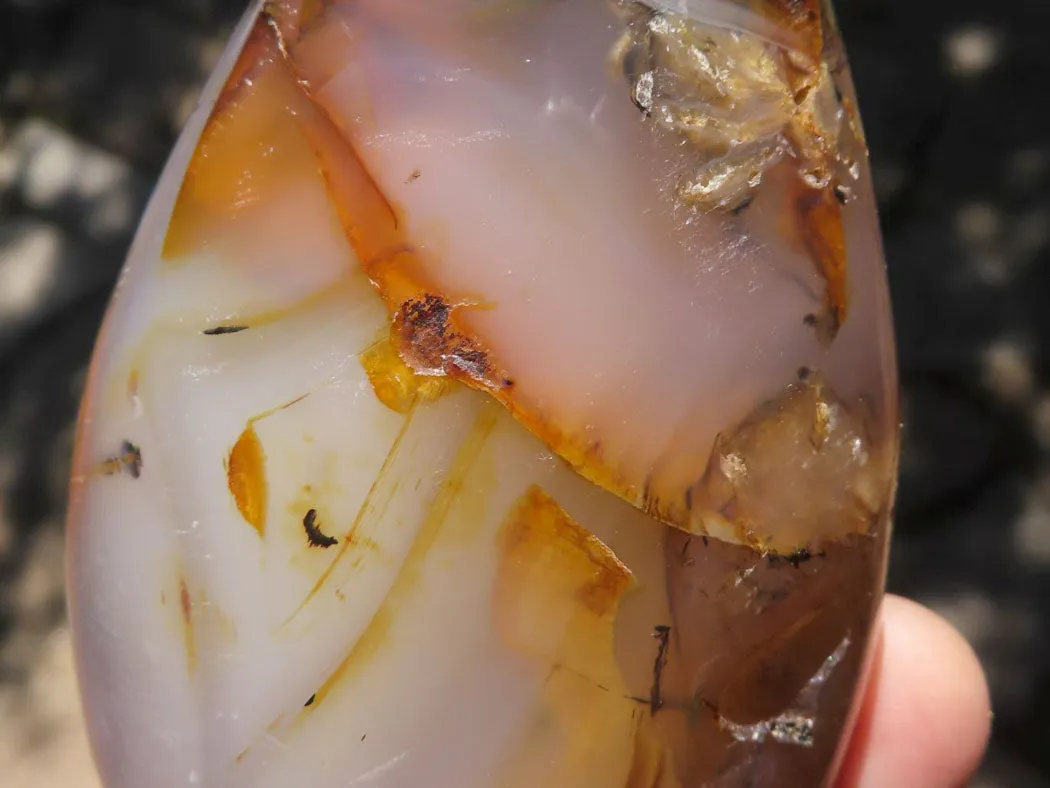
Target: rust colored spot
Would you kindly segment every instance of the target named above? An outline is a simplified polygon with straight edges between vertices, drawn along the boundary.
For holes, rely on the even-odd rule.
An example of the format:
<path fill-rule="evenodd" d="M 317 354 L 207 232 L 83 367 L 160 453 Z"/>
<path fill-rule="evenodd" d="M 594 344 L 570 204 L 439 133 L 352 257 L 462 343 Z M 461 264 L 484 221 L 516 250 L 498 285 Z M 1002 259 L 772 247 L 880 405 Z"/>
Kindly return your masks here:
<path fill-rule="evenodd" d="M 249 424 L 233 447 L 226 462 L 226 468 L 228 487 L 244 520 L 255 529 L 261 536 L 265 535 L 265 522 L 267 503 L 267 485 L 265 475 L 265 454 L 253 426 Z"/>
<path fill-rule="evenodd" d="M 488 386 L 493 377 L 492 365 L 486 352 L 477 341 L 460 332 L 453 324 L 454 307 L 440 295 L 426 294 L 422 298 L 407 300 L 395 315 L 393 331 L 400 353 L 415 370 L 425 375 L 445 375 L 454 379 L 470 381 Z"/>
<path fill-rule="evenodd" d="M 193 602 L 185 578 L 180 578 L 180 601 L 183 626 L 184 642 L 187 660 L 188 670 L 191 675 L 195 672 L 197 663 L 197 642 L 193 612 Z"/>
<path fill-rule="evenodd" d="M 450 391 L 450 381 L 443 377 L 418 374 L 401 358 L 390 339 L 386 338 L 372 345 L 361 354 L 360 360 L 377 397 L 382 403 L 396 412 L 406 414 L 416 403 L 434 400 Z"/>

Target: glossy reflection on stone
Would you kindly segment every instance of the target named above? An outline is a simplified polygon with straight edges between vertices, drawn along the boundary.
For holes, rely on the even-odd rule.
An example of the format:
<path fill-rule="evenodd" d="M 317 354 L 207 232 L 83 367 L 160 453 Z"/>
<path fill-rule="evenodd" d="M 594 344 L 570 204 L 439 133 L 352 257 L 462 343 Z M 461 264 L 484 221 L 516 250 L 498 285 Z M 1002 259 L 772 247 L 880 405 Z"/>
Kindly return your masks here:
<path fill-rule="evenodd" d="M 856 105 L 830 8 L 816 0 L 490 0 L 273 0 L 249 10 L 176 148 L 144 218 L 98 342 L 80 422 L 70 516 L 69 589 L 80 680 L 95 756 L 107 787 L 349 785 L 589 788 L 678 788 L 822 784 L 830 776 L 862 675 L 883 580 L 898 453 L 895 358 L 876 217 Z"/>

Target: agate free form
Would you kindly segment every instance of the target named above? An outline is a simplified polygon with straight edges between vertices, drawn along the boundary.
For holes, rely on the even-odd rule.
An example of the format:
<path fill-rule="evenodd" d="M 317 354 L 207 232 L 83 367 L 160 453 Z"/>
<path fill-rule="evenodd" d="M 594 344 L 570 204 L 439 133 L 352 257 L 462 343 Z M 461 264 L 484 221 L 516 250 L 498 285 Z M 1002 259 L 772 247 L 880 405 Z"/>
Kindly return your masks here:
<path fill-rule="evenodd" d="M 814 0 L 277 0 L 249 9 L 172 155 L 137 235 L 99 338 L 81 414 L 72 488 L 68 574 L 78 671 L 93 750 L 105 787 L 676 788 L 825 785 L 834 773 L 866 669 L 883 580 L 898 456 L 897 380 L 889 306 L 865 145 L 831 7 Z"/>

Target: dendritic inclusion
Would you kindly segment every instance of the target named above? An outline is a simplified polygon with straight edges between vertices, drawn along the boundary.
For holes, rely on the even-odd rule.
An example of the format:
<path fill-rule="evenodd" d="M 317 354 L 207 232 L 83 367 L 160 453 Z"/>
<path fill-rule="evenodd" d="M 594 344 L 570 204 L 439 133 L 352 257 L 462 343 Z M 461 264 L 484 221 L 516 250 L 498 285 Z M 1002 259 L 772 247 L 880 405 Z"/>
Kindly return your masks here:
<path fill-rule="evenodd" d="M 890 317 L 864 143 L 831 9 L 815 0 L 272 0 L 247 14 L 170 161 L 141 226 L 98 343 L 82 411 L 70 516 L 70 602 L 85 709 L 98 766 L 109 788 L 144 785 L 630 788 L 823 784 L 831 776 L 862 676 L 883 575 L 898 453 L 895 367 Z"/>

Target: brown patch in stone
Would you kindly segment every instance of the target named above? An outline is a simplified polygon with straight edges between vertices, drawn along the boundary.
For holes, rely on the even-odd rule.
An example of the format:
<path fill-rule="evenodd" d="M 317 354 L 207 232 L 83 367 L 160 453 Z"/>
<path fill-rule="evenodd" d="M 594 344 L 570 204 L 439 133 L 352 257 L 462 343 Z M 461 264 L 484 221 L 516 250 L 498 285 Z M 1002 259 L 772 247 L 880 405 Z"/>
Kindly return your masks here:
<path fill-rule="evenodd" d="M 873 536 L 852 535 L 826 545 L 826 557 L 794 566 L 787 560 L 768 561 L 746 546 L 712 540 L 706 545 L 679 532 L 669 530 L 665 549 L 677 664 L 689 667 L 676 673 L 667 691 L 678 697 L 700 698 L 711 713 L 691 716 L 676 762 L 685 785 L 715 784 L 727 774 L 749 777 L 757 784 L 816 785 L 823 779 L 845 729 L 874 614 L 879 604 L 878 583 L 887 532 L 879 528 Z"/>
<path fill-rule="evenodd" d="M 493 367 L 488 355 L 478 342 L 459 331 L 453 324 L 454 306 L 441 296 L 427 293 L 423 297 L 406 301 L 395 315 L 392 333 L 396 340 L 400 354 L 414 370 L 424 375 L 444 375 L 454 379 L 465 380 L 488 386 L 493 377 Z"/>

